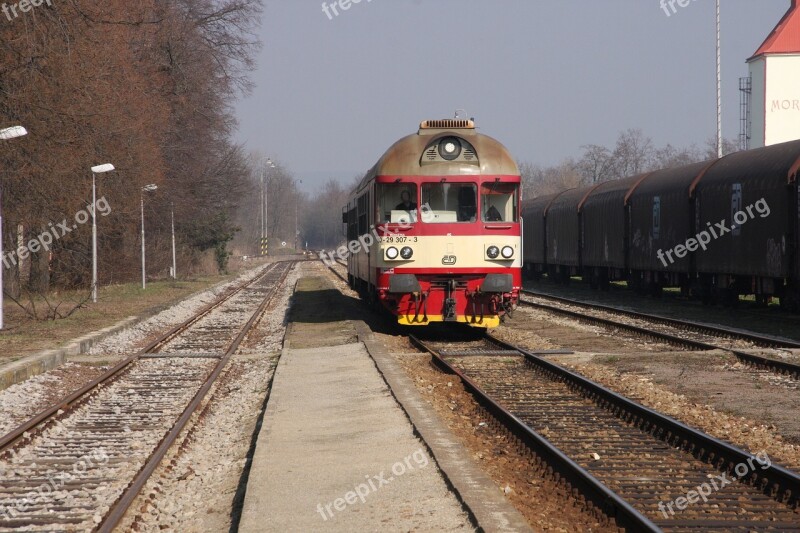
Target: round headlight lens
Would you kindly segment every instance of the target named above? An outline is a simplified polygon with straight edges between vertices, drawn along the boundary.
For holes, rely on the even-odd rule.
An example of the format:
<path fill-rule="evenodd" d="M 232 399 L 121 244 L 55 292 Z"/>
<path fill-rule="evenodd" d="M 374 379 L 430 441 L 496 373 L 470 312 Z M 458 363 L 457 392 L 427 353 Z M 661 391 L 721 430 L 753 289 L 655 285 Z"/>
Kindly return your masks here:
<path fill-rule="evenodd" d="M 486 251 L 487 256 L 491 259 L 496 259 L 500 254 L 500 249 L 496 246 L 489 246 Z"/>
<path fill-rule="evenodd" d="M 509 259 L 513 257 L 514 253 L 514 249 L 510 246 L 504 246 L 502 250 L 502 255 L 505 259 Z"/>
<path fill-rule="evenodd" d="M 460 156 L 462 151 L 461 142 L 457 138 L 449 137 L 442 140 L 439 145 L 439 155 L 444 159 L 448 161 L 452 161 L 456 159 Z"/>
<path fill-rule="evenodd" d="M 413 254 L 414 253 L 412 248 L 407 246 L 403 247 L 400 251 L 400 255 L 403 259 L 407 260 L 412 258 Z"/>
<path fill-rule="evenodd" d="M 399 254 L 398 249 L 394 247 L 389 247 L 391 248 L 386 249 L 386 257 L 391 260 L 397 259 L 397 258 Z"/>

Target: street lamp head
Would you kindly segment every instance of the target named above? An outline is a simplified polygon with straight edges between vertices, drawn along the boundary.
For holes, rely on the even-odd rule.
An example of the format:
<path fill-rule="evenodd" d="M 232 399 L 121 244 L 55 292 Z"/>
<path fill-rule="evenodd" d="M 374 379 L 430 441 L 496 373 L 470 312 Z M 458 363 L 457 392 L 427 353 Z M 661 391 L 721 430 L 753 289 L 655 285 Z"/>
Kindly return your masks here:
<path fill-rule="evenodd" d="M 150 184 L 143 187 L 142 186 L 142 191 L 147 192 L 153 192 L 157 190 L 158 186 L 154 184 Z"/>
<path fill-rule="evenodd" d="M 14 126 L 0 130 L 0 140 L 8 140 L 19 137 L 27 135 L 27 131 L 24 127 L 20 126 Z"/>
<path fill-rule="evenodd" d="M 97 174 L 104 173 L 112 171 L 116 170 L 115 169 L 114 165 L 109 163 L 110 164 L 104 164 L 96 166 L 93 166 L 91 169 L 93 173 Z"/>

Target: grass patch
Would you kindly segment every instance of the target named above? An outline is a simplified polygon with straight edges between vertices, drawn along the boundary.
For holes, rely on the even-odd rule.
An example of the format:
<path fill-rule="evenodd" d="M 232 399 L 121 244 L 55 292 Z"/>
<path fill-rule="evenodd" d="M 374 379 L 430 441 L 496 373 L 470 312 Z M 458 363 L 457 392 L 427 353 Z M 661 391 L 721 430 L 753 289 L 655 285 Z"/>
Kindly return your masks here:
<path fill-rule="evenodd" d="M 5 329 L 0 332 L 0 339 L 3 349 L 0 355 L 0 365 L 39 351 L 61 347 L 74 339 L 95 331 L 109 327 L 129 317 L 142 315 L 150 310 L 172 304 L 222 281 L 231 279 L 234 275 L 210 275 L 191 279 L 175 281 L 167 280 L 148 283 L 146 290 L 142 290 L 140 283 L 119 284 L 101 287 L 98 293 L 98 300 L 96 304 L 89 301 L 66 318 L 54 320 L 35 320 L 17 305 L 6 298 L 4 302 L 5 318 Z M 75 291 L 53 291 L 46 299 L 39 297 L 32 302 L 23 300 L 23 304 L 30 307 L 35 306 L 40 316 L 44 315 L 49 307 L 58 307 L 59 312 L 65 315 L 75 306 L 86 299 L 88 290 Z"/>

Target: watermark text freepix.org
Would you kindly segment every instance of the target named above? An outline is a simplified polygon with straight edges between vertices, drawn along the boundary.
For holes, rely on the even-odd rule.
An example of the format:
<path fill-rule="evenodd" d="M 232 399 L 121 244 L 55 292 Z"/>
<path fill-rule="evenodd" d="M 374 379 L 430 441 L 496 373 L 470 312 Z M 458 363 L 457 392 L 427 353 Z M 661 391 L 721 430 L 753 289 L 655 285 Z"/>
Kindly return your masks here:
<path fill-rule="evenodd" d="M 377 491 L 383 486 L 391 484 L 395 479 L 415 470 L 415 466 L 420 469 L 425 467 L 430 463 L 426 451 L 421 448 L 391 466 L 391 477 L 384 470 L 374 476 L 365 475 L 365 482 L 356 485 L 352 491 L 346 492 L 344 496 L 324 505 L 320 502 L 316 509 L 324 521 L 334 518 L 334 512 L 344 511 L 348 505 L 356 505 L 359 501 L 364 504 L 368 496 Z"/>
<path fill-rule="evenodd" d="M 741 463 L 736 465 L 732 474 L 724 472 L 714 477 L 710 477 L 708 482 L 698 485 L 695 490 L 688 491 L 685 497 L 681 496 L 667 503 L 660 501 L 658 507 L 665 519 L 675 515 L 675 509 L 683 512 L 689 505 L 698 503 L 701 498 L 705 504 L 712 493 L 717 492 L 733 482 L 747 477 L 756 471 L 756 463 L 763 472 L 772 466 L 771 460 L 766 452 L 760 452 Z"/>
<path fill-rule="evenodd" d="M 64 471 L 47 476 L 47 480 L 34 491 L 29 492 L 19 498 L 10 500 L 10 503 L 0 506 L 0 518 L 9 520 L 27 511 L 28 507 L 40 499 L 45 498 L 51 494 L 64 489 L 66 484 L 85 475 L 89 468 L 105 465 L 110 459 L 105 449 L 99 449 L 81 457 L 73 464 L 72 471 Z M 64 499 L 69 495 L 64 490 Z"/>
<path fill-rule="evenodd" d="M 344 262 L 352 254 L 357 254 L 362 251 L 368 252 L 373 245 L 382 241 L 382 238 L 393 237 L 402 237 L 403 234 L 381 228 L 383 235 L 379 235 L 379 229 L 371 225 L 371 232 L 351 241 L 346 245 L 341 246 L 335 251 L 323 251 L 318 254 L 323 263 L 329 267 L 335 266 L 336 262 L 335 256 Z M 421 213 L 421 221 L 428 222 L 433 219 L 434 213 L 427 203 L 420 207 Z M 413 227 L 408 223 L 402 223 L 397 226 L 397 231 L 407 231 Z"/>
<path fill-rule="evenodd" d="M 358 4 L 364 1 L 368 3 L 373 0 L 336 0 L 329 3 L 325 2 L 322 3 L 322 11 L 328 16 L 329 20 L 334 20 L 334 18 L 339 16 L 343 12 L 349 10 L 354 4 Z"/>
<path fill-rule="evenodd" d="M 52 8 L 52 0 L 20 0 L 18 3 L 10 5 L 4 2 L 0 7 L 0 9 L 9 21 L 12 21 L 21 15 L 21 13 L 27 13 L 34 7 L 39 7 L 45 3 Z"/>
<path fill-rule="evenodd" d="M 93 213 L 98 213 L 102 216 L 108 216 L 111 212 L 111 208 L 105 197 L 101 197 L 94 205 L 90 205 L 84 210 L 78 211 L 74 216 L 74 221 L 71 225 L 66 218 L 58 223 L 49 222 L 49 229 L 28 242 L 21 248 L 4 253 L 2 259 L 3 264 L 7 269 L 17 265 L 18 261 L 23 261 L 28 258 L 31 253 L 37 253 L 43 250 L 48 252 L 52 244 L 73 231 L 78 229 L 79 225 L 85 224 L 91 220 Z"/>
<path fill-rule="evenodd" d="M 698 0 L 661 0 L 660 4 L 662 9 L 669 18 L 672 15 L 677 13 L 676 5 L 682 8 L 688 7 L 690 3 Z"/>
<path fill-rule="evenodd" d="M 680 244 L 669 250 L 658 249 L 657 256 L 665 268 L 676 261 L 673 255 L 678 259 L 683 259 L 690 252 L 694 252 L 701 248 L 705 252 L 709 244 L 714 240 L 718 239 L 727 234 L 735 231 L 749 221 L 756 218 L 756 212 L 762 219 L 767 217 L 772 213 L 766 200 L 763 198 L 735 213 L 733 217 L 733 224 L 729 225 L 725 219 L 713 225 L 711 221 L 707 223 L 708 229 L 699 233 L 693 238 L 688 239 L 684 244 Z"/>

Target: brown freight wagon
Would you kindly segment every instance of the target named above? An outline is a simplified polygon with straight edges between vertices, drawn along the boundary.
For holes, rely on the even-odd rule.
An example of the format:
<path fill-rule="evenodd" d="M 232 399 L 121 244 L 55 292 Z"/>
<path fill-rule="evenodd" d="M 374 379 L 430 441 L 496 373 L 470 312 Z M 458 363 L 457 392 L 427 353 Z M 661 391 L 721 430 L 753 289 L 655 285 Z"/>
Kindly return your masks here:
<path fill-rule="evenodd" d="M 583 187 L 562 192 L 554 199 L 547 211 L 546 221 L 547 241 L 546 253 L 548 269 L 548 275 L 556 281 L 567 282 L 570 277 L 580 273 L 581 260 L 580 251 L 580 219 L 579 206 L 581 202 L 594 187 Z"/>
<path fill-rule="evenodd" d="M 695 180 L 712 162 L 703 162 L 681 167 L 657 171 L 650 175 L 629 193 L 628 210 L 630 221 L 629 236 L 629 255 L 630 283 L 632 288 L 657 293 L 664 287 L 682 287 L 686 293 L 690 287 L 692 267 L 689 254 L 680 259 L 673 252 L 672 256 L 665 254 L 694 236 L 694 213 L 690 190 Z"/>
<path fill-rule="evenodd" d="M 524 272 L 527 276 L 537 279 L 546 271 L 547 260 L 546 217 L 547 209 L 558 195 L 553 194 L 541 196 L 527 202 L 526 206 L 523 212 L 524 225 L 523 232 L 523 250 Z"/>
<path fill-rule="evenodd" d="M 607 182 L 596 187 L 583 201 L 579 209 L 582 215 L 582 267 L 584 279 L 589 281 L 593 287 L 605 287 L 610 281 L 627 280 L 628 276 L 627 265 L 627 238 L 629 225 L 626 210 L 626 201 L 628 194 L 647 178 L 648 174 Z"/>
<path fill-rule="evenodd" d="M 700 286 L 704 292 L 713 291 L 730 300 L 738 299 L 738 294 L 754 294 L 761 298 L 780 294 L 785 280 L 793 277 L 797 267 L 795 224 L 798 216 L 797 203 L 797 186 L 790 178 L 790 172 L 800 160 L 800 140 L 764 148 L 731 154 L 717 161 L 703 175 L 698 177 L 693 188 L 696 212 L 694 233 L 708 232 L 716 234 L 705 251 L 698 250 L 695 254 L 695 266 Z"/>

